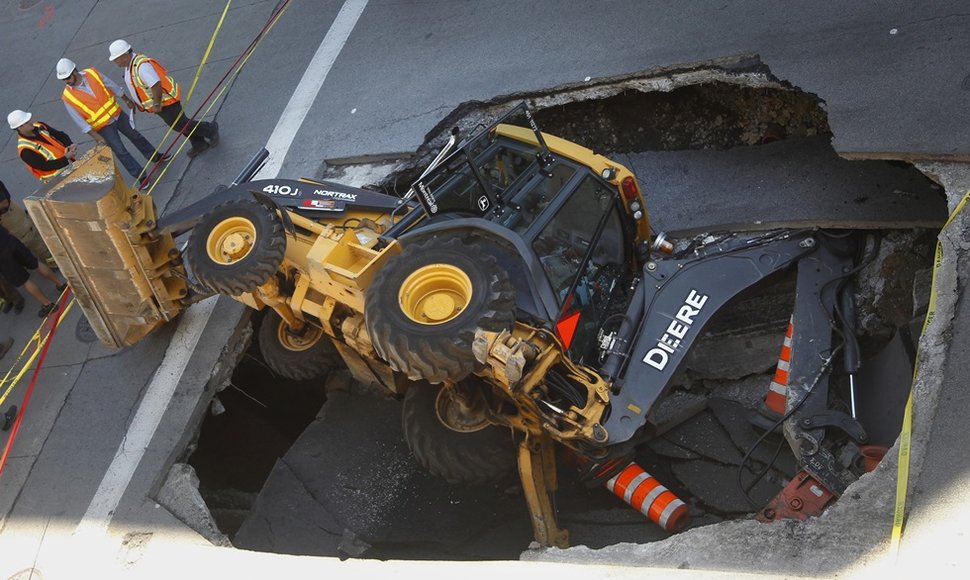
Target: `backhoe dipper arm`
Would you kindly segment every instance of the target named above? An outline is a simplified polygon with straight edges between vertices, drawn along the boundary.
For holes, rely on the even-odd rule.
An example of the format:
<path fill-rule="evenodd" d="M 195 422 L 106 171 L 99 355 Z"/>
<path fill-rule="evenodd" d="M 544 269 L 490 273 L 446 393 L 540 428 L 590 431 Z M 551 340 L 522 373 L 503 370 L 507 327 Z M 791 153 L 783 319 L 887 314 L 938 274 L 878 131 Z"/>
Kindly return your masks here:
<path fill-rule="evenodd" d="M 837 497 L 855 477 L 839 466 L 831 452 L 821 445 L 827 427 L 838 427 L 859 443 L 863 443 L 868 439 L 862 425 L 847 413 L 829 409 L 829 380 L 832 361 L 842 341 L 832 344 L 836 318 L 835 311 L 841 281 L 853 267 L 854 241 L 847 238 L 820 244 L 818 251 L 799 262 L 792 327 L 791 359 L 789 364 L 784 433 L 791 447 L 803 468 Z M 846 244 L 847 248 L 837 252 L 837 246 Z"/>
<path fill-rule="evenodd" d="M 628 441 L 645 425 L 650 410 L 661 395 L 702 328 L 721 307 L 745 289 L 816 251 L 817 235 L 811 231 L 785 232 L 754 236 L 735 236 L 704 247 L 686 257 L 647 262 L 643 270 L 643 278 L 636 291 L 625 320 L 618 333 L 614 348 L 603 368 L 607 380 L 615 376 L 610 416 L 604 423 L 611 445 Z"/>

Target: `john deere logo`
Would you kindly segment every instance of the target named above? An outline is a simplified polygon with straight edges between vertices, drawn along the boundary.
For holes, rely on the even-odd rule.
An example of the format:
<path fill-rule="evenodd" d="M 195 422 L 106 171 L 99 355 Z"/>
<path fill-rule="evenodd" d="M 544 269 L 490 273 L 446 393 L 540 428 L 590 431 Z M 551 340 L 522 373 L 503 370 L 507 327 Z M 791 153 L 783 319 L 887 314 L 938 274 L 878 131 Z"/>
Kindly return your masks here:
<path fill-rule="evenodd" d="M 480 209 L 480 211 L 484 212 L 488 209 L 489 205 L 489 201 L 487 197 L 485 196 L 481 196 L 478 200 L 478 205 Z"/>

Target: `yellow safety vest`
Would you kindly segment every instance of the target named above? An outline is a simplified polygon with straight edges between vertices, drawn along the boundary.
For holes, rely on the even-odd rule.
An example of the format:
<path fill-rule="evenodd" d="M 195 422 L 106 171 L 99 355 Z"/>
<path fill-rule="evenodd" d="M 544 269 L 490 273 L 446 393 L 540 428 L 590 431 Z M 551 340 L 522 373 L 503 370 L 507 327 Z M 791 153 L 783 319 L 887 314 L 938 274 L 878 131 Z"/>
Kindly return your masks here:
<path fill-rule="evenodd" d="M 140 65 L 147 62 L 154 68 L 161 82 L 163 107 L 170 105 L 179 101 L 180 97 L 180 86 L 157 61 L 143 54 L 136 54 L 132 59 L 129 65 L 129 74 L 139 102 L 144 109 L 149 109 L 153 104 L 151 89 L 141 78 L 138 72 Z"/>
<path fill-rule="evenodd" d="M 83 71 L 92 90 L 93 94 L 76 87 L 66 86 L 62 95 L 62 100 L 77 110 L 92 129 L 96 131 L 111 123 L 120 111 L 116 95 L 104 84 L 99 73 L 93 68 L 88 68 Z"/>
<path fill-rule="evenodd" d="M 37 130 L 42 139 L 35 140 L 24 136 L 18 133 L 18 158 L 23 150 L 28 149 L 35 151 L 44 157 L 48 161 L 59 159 L 65 156 L 66 146 L 52 136 L 48 131 L 48 127 L 42 123 L 33 123 L 33 127 Z M 28 164 L 28 169 L 39 179 L 45 183 L 63 170 L 61 169 L 51 170 L 47 171 L 36 168 Z"/>

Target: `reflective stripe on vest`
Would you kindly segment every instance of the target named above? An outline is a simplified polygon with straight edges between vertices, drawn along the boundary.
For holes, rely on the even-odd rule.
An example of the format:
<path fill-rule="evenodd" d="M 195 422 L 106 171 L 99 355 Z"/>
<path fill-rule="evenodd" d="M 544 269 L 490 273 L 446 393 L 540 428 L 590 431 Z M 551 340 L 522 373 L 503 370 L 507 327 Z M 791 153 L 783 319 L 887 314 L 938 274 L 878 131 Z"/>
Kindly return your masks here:
<path fill-rule="evenodd" d="M 66 86 L 62 95 L 64 102 L 74 107 L 91 127 L 96 131 L 111 123 L 119 112 L 120 108 L 114 93 L 106 87 L 97 71 L 91 67 L 83 71 L 93 94 L 79 88 Z"/>
<path fill-rule="evenodd" d="M 18 158 L 23 150 L 28 149 L 35 151 L 44 157 L 48 162 L 65 157 L 66 147 L 49 133 L 44 125 L 39 123 L 34 123 L 33 126 L 45 140 L 35 140 L 18 134 Z M 52 170 L 45 170 L 39 169 L 27 164 L 30 171 L 41 181 L 46 182 L 61 172 L 64 168 Z"/>
<path fill-rule="evenodd" d="M 180 95 L 180 86 L 157 61 L 142 54 L 137 54 L 131 59 L 129 74 L 138 99 L 143 108 L 148 109 L 153 105 L 153 99 L 150 87 L 143 81 L 138 73 L 140 65 L 146 62 L 153 67 L 161 82 L 162 96 L 162 107 L 168 106 L 179 101 Z"/>

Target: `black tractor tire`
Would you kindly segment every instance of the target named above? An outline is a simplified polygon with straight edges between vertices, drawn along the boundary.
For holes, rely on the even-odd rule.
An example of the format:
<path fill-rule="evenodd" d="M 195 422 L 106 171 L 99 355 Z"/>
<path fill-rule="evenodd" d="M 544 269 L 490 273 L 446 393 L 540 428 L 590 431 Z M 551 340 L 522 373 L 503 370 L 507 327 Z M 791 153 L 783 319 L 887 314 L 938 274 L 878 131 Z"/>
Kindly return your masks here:
<path fill-rule="evenodd" d="M 365 322 L 376 352 L 394 369 L 405 374 L 410 379 L 439 383 L 446 380 L 460 381 L 474 371 L 478 364 L 472 352 L 472 344 L 477 328 L 492 331 L 511 330 L 515 320 L 514 290 L 507 274 L 486 250 L 485 242 L 478 240 L 465 241 L 455 238 L 431 238 L 408 245 L 401 254 L 390 259 L 367 290 L 365 301 Z M 409 308 L 403 304 L 417 295 L 448 294 L 443 302 L 459 306 L 443 319 L 420 322 L 415 318 L 422 307 Z M 432 282 L 421 282 L 421 273 L 427 273 Z"/>
<path fill-rule="evenodd" d="M 517 468 L 517 446 L 511 428 L 494 425 L 489 425 L 480 430 L 471 432 L 460 432 L 451 429 L 440 420 L 437 411 L 437 398 L 444 386 L 420 381 L 411 384 L 406 393 L 403 404 L 402 424 L 406 442 L 418 464 L 431 474 L 453 484 L 474 485 L 499 485 L 513 483 Z"/>
<path fill-rule="evenodd" d="M 281 219 L 275 211 L 251 199 L 242 199 L 226 202 L 204 216 L 193 229 L 188 243 L 187 256 L 190 267 L 196 278 L 203 286 L 217 293 L 234 296 L 253 291 L 272 277 L 277 271 L 282 262 L 286 247 L 286 240 Z M 221 252 L 225 246 L 220 240 L 225 241 L 230 235 L 239 239 L 246 238 L 237 255 L 231 256 Z"/>
<path fill-rule="evenodd" d="M 329 337 L 319 328 L 307 325 L 302 334 L 295 334 L 290 332 L 286 323 L 275 310 L 268 310 L 262 320 L 258 333 L 259 350 L 267 367 L 277 375 L 290 380 L 309 380 L 322 378 L 340 364 L 340 356 Z"/>

